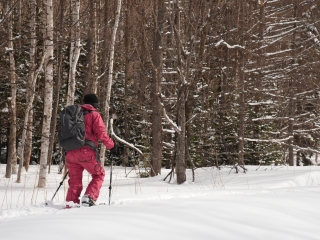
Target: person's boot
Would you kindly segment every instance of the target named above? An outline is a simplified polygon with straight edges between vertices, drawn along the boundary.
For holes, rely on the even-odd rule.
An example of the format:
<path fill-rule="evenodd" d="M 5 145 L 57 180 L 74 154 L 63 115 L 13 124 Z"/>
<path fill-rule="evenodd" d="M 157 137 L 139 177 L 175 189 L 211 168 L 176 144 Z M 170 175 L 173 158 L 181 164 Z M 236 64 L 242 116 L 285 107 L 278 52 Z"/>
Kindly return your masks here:
<path fill-rule="evenodd" d="M 95 201 L 92 199 L 91 199 L 89 195 L 84 195 L 81 200 L 82 206 L 89 207 L 96 205 Z"/>

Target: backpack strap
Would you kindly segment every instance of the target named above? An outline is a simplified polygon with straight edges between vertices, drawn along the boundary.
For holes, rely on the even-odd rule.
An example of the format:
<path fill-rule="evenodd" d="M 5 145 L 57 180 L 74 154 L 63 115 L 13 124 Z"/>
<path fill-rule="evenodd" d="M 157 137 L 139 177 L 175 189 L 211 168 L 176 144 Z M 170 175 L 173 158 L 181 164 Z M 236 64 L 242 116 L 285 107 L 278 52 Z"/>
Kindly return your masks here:
<path fill-rule="evenodd" d="M 85 140 L 85 146 L 88 146 L 89 147 L 96 152 L 96 160 L 99 162 L 100 161 L 99 154 L 98 150 L 94 142 L 89 140 Z M 84 110 L 83 113 L 83 115 L 86 115 L 96 110 Z"/>
<path fill-rule="evenodd" d="M 96 110 L 83 110 L 83 115 L 86 115 Z"/>

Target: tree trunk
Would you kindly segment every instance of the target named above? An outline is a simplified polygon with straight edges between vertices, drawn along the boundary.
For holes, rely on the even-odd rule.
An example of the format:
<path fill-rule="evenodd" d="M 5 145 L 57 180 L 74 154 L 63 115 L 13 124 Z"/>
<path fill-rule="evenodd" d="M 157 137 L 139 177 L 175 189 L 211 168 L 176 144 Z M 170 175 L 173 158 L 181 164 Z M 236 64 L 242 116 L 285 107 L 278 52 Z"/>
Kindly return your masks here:
<path fill-rule="evenodd" d="M 80 0 L 71 0 L 72 16 L 71 37 L 71 41 L 69 61 L 70 66 L 69 73 L 68 89 L 67 100 L 67 106 L 69 105 L 73 105 L 74 103 L 75 92 L 76 78 L 76 69 L 80 54 L 80 18 L 79 14 L 80 8 Z"/>
<path fill-rule="evenodd" d="M 131 17 L 132 5 L 130 0 L 126 0 L 125 3 L 125 32 L 124 36 L 125 52 L 125 73 L 124 94 L 123 98 L 124 97 L 128 96 L 128 85 L 130 81 L 133 77 L 133 64 L 130 58 L 131 50 L 132 50 L 130 46 L 130 40 L 132 35 L 131 31 L 132 21 Z M 124 139 L 127 143 L 128 141 L 129 136 L 128 117 L 128 101 L 124 101 L 123 119 L 124 131 Z M 124 152 L 122 158 L 122 166 L 124 167 L 127 165 L 128 161 L 128 154 L 129 150 L 125 145 L 124 150 Z"/>
<path fill-rule="evenodd" d="M 114 23 L 110 46 L 109 68 L 109 69 L 107 89 L 105 103 L 104 116 L 104 120 L 106 128 L 107 129 L 108 129 L 109 115 L 110 104 L 111 94 L 111 90 L 113 78 L 113 71 L 114 57 L 115 47 L 116 35 L 120 19 L 121 11 L 121 0 L 118 0 L 117 9 L 115 19 L 115 23 Z M 100 160 L 103 165 L 104 163 L 104 158 L 106 149 L 104 145 L 102 144 L 100 152 Z"/>
<path fill-rule="evenodd" d="M 21 181 L 21 171 L 23 166 L 25 162 L 25 148 L 27 136 L 27 132 L 31 130 L 28 129 L 30 117 L 29 117 L 31 110 L 32 112 L 35 89 L 36 81 L 35 65 L 36 43 L 37 43 L 36 36 L 36 0 L 32 0 L 30 4 L 30 8 L 32 9 L 31 15 L 30 30 L 31 37 L 30 52 L 30 67 L 28 79 L 28 83 L 26 101 L 26 108 L 23 127 L 21 139 L 20 154 L 20 160 L 18 173 L 17 178 L 17 182 L 20 183 Z M 40 68 L 43 66 L 41 62 Z"/>
<path fill-rule="evenodd" d="M 160 97 L 161 92 L 160 88 L 160 84 L 162 77 L 162 71 L 163 45 L 162 37 L 163 25 L 165 10 L 164 2 L 161 0 L 157 0 L 155 3 L 155 14 L 156 12 L 154 39 L 153 62 L 153 74 L 151 95 L 152 115 L 152 129 L 151 164 L 151 176 L 155 176 L 161 174 L 162 156 L 162 118 L 161 110 L 162 112 Z"/>
<path fill-rule="evenodd" d="M 177 42 L 178 60 L 177 65 L 177 69 L 179 69 L 178 86 L 177 114 L 177 123 L 180 129 L 177 135 L 176 163 L 175 169 L 177 176 L 177 184 L 183 184 L 186 180 L 186 173 L 185 152 L 186 138 L 185 140 L 186 134 L 186 113 L 185 109 L 186 105 L 186 97 L 185 92 L 187 87 L 185 81 L 186 76 L 183 74 L 187 74 L 183 66 L 183 62 L 181 50 L 182 46 L 181 45 L 180 18 L 180 14 L 179 1 L 178 0 L 174 0 L 175 22 L 175 34 Z"/>
<path fill-rule="evenodd" d="M 46 23 L 45 48 L 47 53 L 45 63 L 45 79 L 44 102 L 44 113 L 42 125 L 41 149 L 40 162 L 40 167 L 38 187 L 42 188 L 46 188 L 47 168 L 48 156 L 50 136 L 50 129 L 52 112 L 53 88 L 53 59 L 54 55 L 53 50 L 53 11 L 52 0 L 45 0 L 46 14 Z"/>
<path fill-rule="evenodd" d="M 180 127 L 181 131 L 178 133 L 177 138 L 177 142 L 176 165 L 175 169 L 177 176 L 177 184 L 181 184 L 185 182 L 186 180 L 186 164 L 185 160 L 186 154 L 185 155 L 186 135 L 186 131 L 185 110 L 185 98 L 184 87 L 180 88 L 180 93 L 178 97 L 178 113 L 177 111 L 178 117 L 178 126 Z"/>
<path fill-rule="evenodd" d="M 110 17 L 110 10 L 111 6 L 110 1 L 112 0 L 103 0 L 104 4 L 102 13 L 103 17 L 102 23 L 105 27 L 103 28 L 102 39 L 106 39 L 101 43 L 101 51 L 99 51 L 99 59 L 101 59 L 101 67 L 98 78 L 100 79 L 100 87 L 99 89 L 100 97 L 102 100 L 106 96 L 107 88 L 107 74 L 106 74 L 108 70 L 109 55 L 110 45 L 108 40 L 110 34 L 108 30 L 109 23 Z M 100 109 L 105 109 L 105 101 L 100 101 Z M 100 111 L 102 118 L 104 119 L 105 112 L 104 111 Z"/>
<path fill-rule="evenodd" d="M 236 69 L 237 73 L 236 75 L 238 83 L 237 85 L 239 93 L 239 115 L 238 136 L 238 164 L 242 166 L 244 165 L 244 145 L 245 123 L 245 85 L 244 74 L 243 72 L 245 68 L 245 61 L 242 50 L 237 50 L 237 55 L 236 62 L 237 60 L 237 65 Z M 245 30 L 244 11 L 244 7 L 241 2 L 242 1 L 238 2 L 239 12 L 238 25 L 239 31 L 241 34 L 244 28 Z M 240 44 L 243 45 L 244 41 L 243 37 L 240 37 L 239 40 Z"/>
<path fill-rule="evenodd" d="M 239 118 L 238 137 L 238 164 L 243 166 L 244 164 L 244 137 L 245 119 L 245 100 L 244 94 L 245 96 L 244 89 L 244 81 L 242 71 L 240 68 L 239 85 Z M 243 61 L 242 58 L 241 61 Z"/>
<path fill-rule="evenodd" d="M 288 160 L 289 166 L 294 166 L 294 149 L 292 145 L 293 143 L 293 139 L 294 135 L 293 131 L 294 115 L 294 103 L 292 91 L 293 91 L 291 88 L 292 83 L 289 84 L 290 94 L 289 107 L 289 111 L 288 130 L 288 134 L 290 138 L 289 137 L 288 144 Z M 292 81 L 293 80 L 289 81 L 292 82 Z"/>
<path fill-rule="evenodd" d="M 8 18 L 8 46 L 9 50 L 10 72 L 10 76 L 11 96 L 11 100 L 9 105 L 10 113 L 10 131 L 9 140 L 8 153 L 6 173 L 6 178 L 10 178 L 11 174 L 16 174 L 17 170 L 16 167 L 17 163 L 16 140 L 16 136 L 17 132 L 16 127 L 17 122 L 16 118 L 16 100 L 17 86 L 16 82 L 15 63 L 14 53 L 13 36 L 13 17 L 12 10 Z M 8 9 L 9 10 L 13 4 L 12 0 L 10 0 L 9 4 Z"/>
<path fill-rule="evenodd" d="M 32 145 L 33 131 L 33 110 L 31 109 L 29 113 L 29 116 L 27 128 L 27 132 L 25 144 L 25 149 L 24 153 L 25 165 L 26 172 L 28 172 L 29 167 L 30 163 L 30 160 L 32 152 Z"/>
<path fill-rule="evenodd" d="M 91 14 L 91 17 L 89 23 L 89 31 L 87 43 L 88 51 L 86 58 L 86 69 L 84 77 L 84 80 L 87 85 L 85 90 L 85 94 L 92 93 L 96 94 L 97 92 L 98 84 L 97 71 L 96 66 L 97 68 L 97 44 L 98 40 L 97 38 L 98 36 L 96 31 L 97 17 L 97 6 L 96 0 L 91 0 L 89 3 L 89 10 Z"/>
<path fill-rule="evenodd" d="M 186 161 L 189 162 L 193 172 L 195 167 L 192 159 L 190 155 L 191 140 L 193 136 L 192 127 L 192 123 L 191 118 L 193 117 L 194 103 L 195 105 L 194 93 L 196 88 L 196 84 L 199 83 L 202 73 L 204 59 L 204 55 L 206 48 L 205 46 L 208 33 L 211 25 L 208 23 L 211 23 L 213 18 L 215 15 L 209 11 L 214 7 L 212 2 L 208 2 L 202 5 L 202 9 L 204 20 L 203 18 L 204 25 L 199 26 L 202 30 L 199 34 L 200 40 L 199 47 L 199 51 L 197 55 L 196 65 L 194 78 L 191 83 L 188 89 L 188 92 L 186 104 L 186 122 L 187 120 L 186 127 Z M 189 29 L 190 33 L 187 35 L 191 36 L 193 33 L 192 29 Z M 192 12 L 193 5 L 190 5 L 189 11 Z"/>
<path fill-rule="evenodd" d="M 61 42 L 59 41 L 62 37 L 63 26 L 64 12 L 64 0 L 60 0 L 60 6 L 59 19 L 58 26 L 57 28 L 59 32 L 56 35 L 56 40 L 58 44 L 57 51 L 57 58 L 58 60 L 56 70 L 57 74 L 56 81 L 54 87 L 54 98 L 59 100 L 60 96 L 60 91 L 62 79 L 63 71 L 63 56 Z M 49 167 L 48 172 L 49 174 L 51 170 L 52 158 L 54 148 L 56 133 L 55 135 L 57 123 L 57 115 L 58 111 L 59 101 L 54 101 L 52 113 L 51 128 L 50 132 L 51 137 L 49 146 L 48 159 L 48 163 Z"/>
<path fill-rule="evenodd" d="M 288 86 L 289 92 L 289 111 L 288 130 L 288 134 L 290 138 L 288 142 L 289 147 L 288 148 L 289 153 L 288 154 L 288 160 L 289 166 L 293 166 L 295 165 L 294 158 L 294 149 L 293 145 L 294 141 L 294 126 L 293 128 L 294 123 L 295 109 L 295 105 L 294 86 L 295 76 L 291 76 Z M 295 51 L 296 47 L 296 39 L 297 35 L 296 30 L 297 25 L 295 22 L 293 25 L 294 32 L 293 33 L 293 37 L 291 45 L 292 50 L 292 64 L 294 67 L 297 63 Z M 294 0 L 293 3 L 293 18 L 296 22 L 297 20 L 297 4 L 298 4 L 296 0 Z"/>

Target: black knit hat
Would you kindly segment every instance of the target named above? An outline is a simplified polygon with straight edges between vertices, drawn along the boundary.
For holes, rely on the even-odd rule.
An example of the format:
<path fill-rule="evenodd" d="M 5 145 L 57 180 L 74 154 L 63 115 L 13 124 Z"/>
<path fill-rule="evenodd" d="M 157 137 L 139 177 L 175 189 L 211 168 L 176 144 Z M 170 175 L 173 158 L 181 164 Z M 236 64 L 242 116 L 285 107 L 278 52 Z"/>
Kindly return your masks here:
<path fill-rule="evenodd" d="M 85 104 L 89 104 L 96 108 L 98 108 L 98 102 L 99 104 L 98 97 L 94 94 L 88 94 L 84 96 L 83 103 Z"/>

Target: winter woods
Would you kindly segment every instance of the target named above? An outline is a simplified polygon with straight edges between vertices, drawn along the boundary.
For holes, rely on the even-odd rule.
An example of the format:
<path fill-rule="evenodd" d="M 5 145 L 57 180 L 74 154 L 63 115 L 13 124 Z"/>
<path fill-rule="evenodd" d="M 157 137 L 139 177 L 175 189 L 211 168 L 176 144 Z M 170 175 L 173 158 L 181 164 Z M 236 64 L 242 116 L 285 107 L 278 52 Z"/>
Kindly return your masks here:
<path fill-rule="evenodd" d="M 161 173 L 161 167 L 172 168 L 172 173 L 176 173 L 178 183 L 184 183 L 186 168 L 226 165 L 243 165 L 275 164 L 304 165 L 318 163 L 320 132 L 320 82 L 319 78 L 320 42 L 320 3 L 316 0 L 290 0 L 276 1 L 254 0 L 202 0 L 196 1 L 184 0 L 64 0 L 0 0 L 0 113 L 0 158 L 2 163 L 7 163 L 6 178 L 17 171 L 17 164 L 22 163 L 27 170 L 30 161 L 41 165 L 39 187 L 45 186 L 45 176 L 51 165 L 59 163 L 61 154 L 56 138 L 58 114 L 67 104 L 80 103 L 84 93 L 95 92 L 101 100 L 99 109 L 106 122 L 109 118 L 109 107 L 114 117 L 114 133 L 143 152 L 143 159 L 135 149 L 119 143 L 119 161 L 124 166 L 133 166 L 142 162 L 152 177 Z"/>

